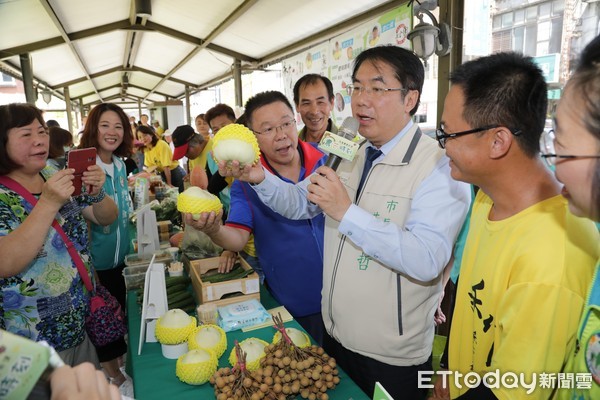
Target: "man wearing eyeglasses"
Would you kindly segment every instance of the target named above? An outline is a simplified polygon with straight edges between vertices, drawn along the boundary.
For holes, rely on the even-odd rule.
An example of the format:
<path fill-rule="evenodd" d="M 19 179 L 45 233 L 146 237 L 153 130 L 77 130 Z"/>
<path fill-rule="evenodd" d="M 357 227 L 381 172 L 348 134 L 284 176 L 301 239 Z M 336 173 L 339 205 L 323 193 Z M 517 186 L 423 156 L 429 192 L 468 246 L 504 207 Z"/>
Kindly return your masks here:
<path fill-rule="evenodd" d="M 322 312 L 326 330 L 325 349 L 370 398 L 378 380 L 394 399 L 424 399 L 428 389 L 419 386 L 419 371 L 431 371 L 431 357 L 434 332 L 434 316 L 442 289 L 442 271 L 449 261 L 454 243 L 470 202 L 469 186 L 452 180 L 447 160 L 433 139 L 421 134 L 412 118 L 418 107 L 424 76 L 423 63 L 410 51 L 392 45 L 370 48 L 357 56 L 352 74 L 351 101 L 353 115 L 360 122 L 359 133 L 367 139 L 352 162 L 342 162 L 336 171 L 324 166 L 298 185 L 281 185 L 265 168 L 246 167 L 235 175 L 254 183 L 253 188 L 269 206 L 291 219 L 326 213 Z"/>
<path fill-rule="evenodd" d="M 445 101 L 441 128 L 436 131 L 437 140 L 449 158 L 453 178 L 479 187 L 473 206 L 469 230 L 463 253 L 448 348 L 448 369 L 454 373 L 474 373 L 481 377 L 490 372 L 524 374 L 526 382 L 537 382 L 533 374 L 555 374 L 561 371 L 568 351 L 575 343 L 575 331 L 597 257 L 599 235 L 590 221 L 574 217 L 569 211 L 567 202 L 561 195 L 561 186 L 539 156 L 539 139 L 544 128 L 547 106 L 547 87 L 541 71 L 531 59 L 516 53 L 499 53 L 462 64 L 451 76 L 452 86 Z M 470 389 L 462 380 L 458 383 L 452 378 L 447 380 L 450 398 L 468 399 L 513 398 L 549 399 L 556 384 L 542 387 L 539 380 L 529 397 L 525 386 L 517 384 L 512 389 L 501 383 L 491 388 L 483 384 Z M 447 398 L 448 391 L 439 379 L 435 391 L 436 398 Z"/>
<path fill-rule="evenodd" d="M 233 251 L 241 251 L 252 232 L 260 264 L 270 291 L 277 300 L 288 309 L 293 316 L 318 343 L 322 345 L 323 327 L 321 312 L 321 294 L 323 275 L 323 244 L 324 218 L 322 214 L 307 219 L 291 220 L 273 211 L 262 202 L 248 183 L 235 180 L 232 186 L 230 214 L 224 227 L 220 222 L 220 216 L 203 214 L 196 222 L 187 214 L 186 223 L 208 234 L 216 244 Z M 261 152 L 260 164 L 284 185 L 291 186 L 312 173 L 325 162 L 325 155 L 313 146 L 299 139 L 292 106 L 283 93 L 274 91 L 268 91 L 256 95 L 248 100 L 245 107 L 248 125 L 255 133 Z M 226 174 L 225 168 L 221 173 Z"/>
<path fill-rule="evenodd" d="M 300 78 L 295 84 L 293 90 L 295 106 L 300 115 L 305 126 L 299 131 L 299 136 L 302 141 L 313 143 L 319 143 L 325 131 L 337 133 L 337 128 L 330 118 L 330 115 L 333 108 L 335 97 L 331 81 L 326 77 L 316 74 L 307 74 Z"/>

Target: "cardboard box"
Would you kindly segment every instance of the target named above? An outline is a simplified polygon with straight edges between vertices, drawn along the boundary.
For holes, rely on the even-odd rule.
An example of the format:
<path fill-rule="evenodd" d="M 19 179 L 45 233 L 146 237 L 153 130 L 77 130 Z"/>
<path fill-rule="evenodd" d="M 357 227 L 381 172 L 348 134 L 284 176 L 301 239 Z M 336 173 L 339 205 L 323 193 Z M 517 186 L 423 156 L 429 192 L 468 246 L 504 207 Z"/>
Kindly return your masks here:
<path fill-rule="evenodd" d="M 254 272 L 244 278 L 222 282 L 212 283 L 203 282 L 200 276 L 210 270 L 218 268 L 219 262 L 219 257 L 210 258 L 198 260 L 190 260 L 184 257 L 183 260 L 189 275 L 191 278 L 193 287 L 198 299 L 199 304 L 210 302 L 220 306 L 235 303 L 252 299 L 256 299 L 260 301 L 260 291 L 258 274 Z M 250 265 L 242 258 L 238 256 L 238 261 L 245 270 L 251 270 Z M 225 295 L 237 292 L 243 293 L 243 295 L 233 297 L 221 298 Z"/>
<path fill-rule="evenodd" d="M 159 233 L 165 232 L 168 233 L 172 230 L 172 222 L 170 221 L 158 221 L 157 224 L 157 228 Z"/>

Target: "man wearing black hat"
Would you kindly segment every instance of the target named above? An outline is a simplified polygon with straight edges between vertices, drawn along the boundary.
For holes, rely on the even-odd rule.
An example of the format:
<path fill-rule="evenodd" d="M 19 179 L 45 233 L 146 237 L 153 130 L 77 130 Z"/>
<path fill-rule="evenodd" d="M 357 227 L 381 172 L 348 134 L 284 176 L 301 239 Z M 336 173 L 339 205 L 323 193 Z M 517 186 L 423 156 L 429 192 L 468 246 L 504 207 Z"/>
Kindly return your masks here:
<path fill-rule="evenodd" d="M 179 160 L 185 156 L 188 160 L 187 165 L 188 174 L 198 165 L 200 165 L 199 160 L 201 155 L 205 148 L 207 143 L 202 135 L 196 133 L 192 127 L 188 125 L 182 125 L 175 129 L 172 134 L 172 140 L 174 147 L 173 160 Z"/>

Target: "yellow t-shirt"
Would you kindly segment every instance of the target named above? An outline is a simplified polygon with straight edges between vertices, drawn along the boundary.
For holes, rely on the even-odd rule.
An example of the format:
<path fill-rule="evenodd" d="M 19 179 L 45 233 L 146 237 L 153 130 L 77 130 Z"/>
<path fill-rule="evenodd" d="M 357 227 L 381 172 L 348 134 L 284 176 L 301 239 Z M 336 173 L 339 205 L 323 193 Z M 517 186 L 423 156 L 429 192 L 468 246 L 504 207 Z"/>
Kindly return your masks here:
<path fill-rule="evenodd" d="M 249 238 L 244 248 L 243 249 L 244 252 L 253 257 L 256 257 L 256 251 L 254 241 L 254 235 L 252 234 L 250 234 Z"/>
<path fill-rule="evenodd" d="M 167 167 L 170 169 L 175 169 L 179 165 L 177 161 L 172 161 L 172 152 L 169 146 L 165 141 L 159 140 L 156 145 L 150 150 L 146 149 L 144 153 L 144 166 L 149 167 L 156 166 L 158 171 L 161 172 Z"/>
<path fill-rule="evenodd" d="M 474 202 L 469 231 L 463 255 L 450 336 L 449 353 L 449 369 L 464 374 L 474 371 L 482 377 L 488 372 L 499 370 L 501 377 L 505 372 L 524 373 L 526 382 L 532 382 L 532 373 L 538 374 L 538 383 L 531 395 L 527 397 L 525 386 L 491 388 L 498 399 L 548 399 L 552 390 L 540 387 L 540 373 L 559 373 L 575 341 L 575 333 L 599 252 L 599 232 L 591 221 L 573 216 L 568 210 L 567 201 L 559 195 L 534 205 L 511 217 L 500 221 L 490 221 L 488 217 L 493 202 L 480 190 Z M 451 399 L 463 394 L 469 389 L 463 380 L 459 380 L 460 388 L 455 383 L 455 376 L 449 376 Z"/>

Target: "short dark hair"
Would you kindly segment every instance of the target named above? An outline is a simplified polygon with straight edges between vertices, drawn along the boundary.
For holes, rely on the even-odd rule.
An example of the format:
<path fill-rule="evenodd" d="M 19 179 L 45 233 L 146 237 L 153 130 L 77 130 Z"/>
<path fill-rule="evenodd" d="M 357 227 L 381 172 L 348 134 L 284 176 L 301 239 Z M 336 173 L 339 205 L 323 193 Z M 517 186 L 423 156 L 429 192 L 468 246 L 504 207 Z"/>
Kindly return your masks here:
<path fill-rule="evenodd" d="M 68 130 L 55 126 L 48 128 L 50 140 L 48 158 L 51 159 L 63 156 L 65 152 L 64 149 L 65 146 L 71 146 L 73 143 L 73 135 Z"/>
<path fill-rule="evenodd" d="M 328 95 L 328 99 L 333 102 L 334 98 L 334 92 L 332 83 L 327 77 L 317 74 L 306 74 L 299 79 L 295 84 L 293 90 L 293 96 L 295 105 L 298 106 L 300 101 L 300 89 L 310 85 L 316 85 L 320 80 L 324 84 L 327 89 Z"/>
<path fill-rule="evenodd" d="M 152 146 L 156 146 L 158 142 L 159 138 L 158 137 L 153 130 L 149 127 L 144 125 L 141 125 L 137 127 L 137 131 L 143 133 L 141 134 L 146 134 L 151 135 L 152 139 Z"/>
<path fill-rule="evenodd" d="M 465 99 L 463 118 L 474 128 L 492 125 L 499 125 L 507 127 L 514 133 L 521 131 L 516 137 L 516 141 L 524 153 L 532 158 L 538 156 L 540 136 L 544 129 L 547 110 L 547 85 L 540 69 L 531 58 L 515 52 L 503 52 L 479 58 L 460 65 L 452 74 L 450 80 L 452 84 L 459 85 L 463 90 Z"/>
<path fill-rule="evenodd" d="M 201 119 L 206 122 L 206 115 L 205 113 L 201 113 L 197 115 L 194 120 L 195 121 L 200 118 Z"/>
<path fill-rule="evenodd" d="M 113 111 L 119 116 L 124 130 L 123 141 L 113 153 L 115 155 L 121 157 L 129 157 L 132 155 L 133 137 L 129 118 L 120 106 L 112 103 L 101 103 L 94 107 L 90 112 L 86 121 L 78 148 L 99 147 L 98 138 L 98 127 L 102 114 L 108 111 Z"/>
<path fill-rule="evenodd" d="M 374 64 L 381 62 L 385 63 L 392 67 L 395 73 L 395 77 L 401 84 L 404 89 L 415 90 L 419 93 L 416 104 L 410 112 L 411 116 L 415 114 L 419 106 L 424 80 L 424 70 L 423 65 L 419 58 L 411 51 L 403 48 L 391 45 L 385 45 L 383 46 L 377 46 L 366 50 L 359 54 L 355 60 L 352 75 L 353 82 L 355 81 L 357 72 L 360 66 L 365 62 L 370 62 Z"/>
<path fill-rule="evenodd" d="M 0 106 L 0 175 L 5 175 L 21 167 L 9 157 L 7 149 L 9 129 L 17 128 L 26 126 L 37 120 L 46 130 L 48 130 L 41 111 L 33 105 L 25 103 L 13 103 Z"/>
<path fill-rule="evenodd" d="M 583 105 L 582 115 L 585 128 L 600 142 L 600 34 L 586 46 L 581 54 L 577 68 L 574 74 L 568 82 L 565 89 L 573 92 L 580 100 Z M 592 215 L 595 220 L 600 220 L 600 159 L 596 161 L 596 166 L 592 182 L 592 198 L 595 208 Z"/>
<path fill-rule="evenodd" d="M 55 127 L 60 127 L 60 125 L 57 120 L 51 119 L 46 121 L 46 125 L 48 128 Z"/>
<path fill-rule="evenodd" d="M 234 122 L 236 118 L 234 110 L 230 106 L 220 103 L 209 109 L 206 113 L 204 120 L 208 123 L 212 130 L 211 121 L 215 118 L 221 115 L 224 115 L 233 122 Z"/>
<path fill-rule="evenodd" d="M 202 145 L 205 141 L 205 137 L 199 134 L 196 134 L 189 140 L 188 145 L 199 146 L 197 145 Z"/>
<path fill-rule="evenodd" d="M 245 112 L 247 120 L 247 126 L 251 129 L 253 129 L 253 123 L 254 113 L 257 109 L 270 104 L 277 102 L 281 102 L 285 104 L 290 110 L 292 114 L 294 113 L 293 108 L 286 96 L 282 93 L 278 91 L 266 91 L 257 94 L 249 99 L 247 101 L 245 105 Z"/>

